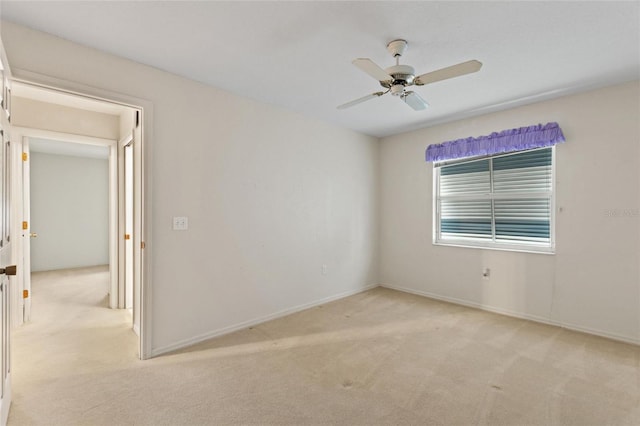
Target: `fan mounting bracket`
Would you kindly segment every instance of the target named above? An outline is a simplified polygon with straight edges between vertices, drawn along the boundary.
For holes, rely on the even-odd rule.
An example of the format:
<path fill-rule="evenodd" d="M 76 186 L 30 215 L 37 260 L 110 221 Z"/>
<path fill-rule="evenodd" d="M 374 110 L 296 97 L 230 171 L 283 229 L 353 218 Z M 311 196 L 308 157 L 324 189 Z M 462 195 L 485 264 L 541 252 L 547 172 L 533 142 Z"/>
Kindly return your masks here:
<path fill-rule="evenodd" d="M 387 44 L 387 49 L 391 54 L 394 58 L 402 56 L 406 50 L 408 46 L 407 40 L 402 39 L 393 40 Z"/>

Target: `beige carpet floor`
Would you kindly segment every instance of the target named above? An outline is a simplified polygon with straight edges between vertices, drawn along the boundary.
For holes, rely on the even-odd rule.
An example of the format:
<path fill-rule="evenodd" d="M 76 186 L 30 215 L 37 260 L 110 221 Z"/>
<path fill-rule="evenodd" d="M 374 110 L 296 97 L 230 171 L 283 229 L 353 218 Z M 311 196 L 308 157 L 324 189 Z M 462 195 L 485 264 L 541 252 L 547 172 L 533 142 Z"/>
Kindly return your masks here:
<path fill-rule="evenodd" d="M 147 361 L 136 361 L 135 341 L 126 312 L 106 309 L 105 269 L 95 268 L 33 275 L 33 322 L 14 331 L 13 374 L 14 399 L 8 425 L 404 425 L 640 425 L 640 347 L 543 325 L 515 319 L 380 288 L 246 329 L 178 352 Z"/>

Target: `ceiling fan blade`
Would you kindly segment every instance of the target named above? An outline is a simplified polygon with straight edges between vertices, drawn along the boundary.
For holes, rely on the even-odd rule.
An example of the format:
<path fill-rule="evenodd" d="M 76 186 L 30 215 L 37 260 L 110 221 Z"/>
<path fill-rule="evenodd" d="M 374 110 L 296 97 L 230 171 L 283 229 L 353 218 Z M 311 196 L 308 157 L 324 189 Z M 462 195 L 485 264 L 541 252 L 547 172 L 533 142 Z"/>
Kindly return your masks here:
<path fill-rule="evenodd" d="M 417 111 L 426 109 L 428 105 L 418 94 L 412 91 L 408 91 L 402 96 L 402 100 L 408 105 Z"/>
<path fill-rule="evenodd" d="M 387 72 L 372 61 L 367 58 L 359 58 L 352 61 L 353 64 L 360 69 L 374 78 L 379 81 L 388 81 L 393 79 Z"/>
<path fill-rule="evenodd" d="M 479 71 L 482 66 L 482 63 L 476 60 L 471 60 L 461 63 L 417 76 L 414 81 L 414 84 L 419 86 L 423 85 L 472 73 Z"/>
<path fill-rule="evenodd" d="M 345 109 L 366 101 L 373 98 L 382 96 L 385 92 L 377 92 L 372 94 L 371 94 L 346 103 L 341 105 L 336 108 L 338 109 Z"/>

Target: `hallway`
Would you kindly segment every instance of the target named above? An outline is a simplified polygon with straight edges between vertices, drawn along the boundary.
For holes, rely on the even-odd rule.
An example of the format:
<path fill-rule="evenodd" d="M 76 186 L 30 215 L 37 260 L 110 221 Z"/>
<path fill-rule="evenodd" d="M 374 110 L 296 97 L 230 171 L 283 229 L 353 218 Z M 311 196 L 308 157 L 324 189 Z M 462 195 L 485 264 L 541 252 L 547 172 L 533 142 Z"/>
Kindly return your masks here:
<path fill-rule="evenodd" d="M 91 379 L 92 374 L 118 369 L 138 362 L 136 350 L 137 339 L 131 328 L 131 316 L 126 310 L 112 310 L 108 308 L 107 288 L 109 277 L 107 265 L 95 267 L 32 273 L 32 322 L 13 330 L 12 362 L 13 400 L 9 421 L 12 425 L 55 423 L 55 417 L 47 417 L 63 407 L 70 413 L 79 410 L 89 410 L 93 407 L 79 406 L 77 397 L 78 391 L 87 396 L 102 392 Z"/>

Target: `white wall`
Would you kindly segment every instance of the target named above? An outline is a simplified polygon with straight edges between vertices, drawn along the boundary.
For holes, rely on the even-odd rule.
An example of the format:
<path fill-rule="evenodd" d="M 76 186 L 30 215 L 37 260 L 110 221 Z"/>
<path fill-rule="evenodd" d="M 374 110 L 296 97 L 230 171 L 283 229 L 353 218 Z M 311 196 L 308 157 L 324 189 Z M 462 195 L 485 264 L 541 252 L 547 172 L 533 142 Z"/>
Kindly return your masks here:
<path fill-rule="evenodd" d="M 148 160 L 152 185 L 150 206 L 153 257 L 151 261 L 153 326 L 152 346 L 155 353 L 202 338 L 238 325 L 377 284 L 377 247 L 378 140 L 326 124 L 296 113 L 245 99 L 220 90 L 10 23 L 2 22 L 2 36 L 14 74 L 19 76 L 28 71 L 148 100 L 153 103 L 153 133 Z M 171 216 L 189 216 L 189 231 L 171 231 Z M 327 275 L 322 274 L 322 264 L 327 264 Z"/>
<path fill-rule="evenodd" d="M 548 322 L 640 343 L 640 282 L 638 260 L 640 249 L 640 125 L 640 94 L 638 81 L 446 124 L 382 139 L 381 145 L 381 284 Z M 531 254 L 432 245 L 432 166 L 424 161 L 425 148 L 430 144 L 550 121 L 558 121 L 568 141 L 557 146 L 557 205 L 562 211 L 557 213 L 556 230 L 557 251 L 555 255 Z M 484 266 L 491 269 L 491 280 L 482 280 L 481 273 Z M 615 217 L 606 214 L 611 210 L 626 211 L 626 215 Z"/>
<path fill-rule="evenodd" d="M 120 125 L 120 116 L 90 111 L 18 97 L 12 97 L 12 125 L 44 130 L 115 140 L 119 139 Z"/>
<path fill-rule="evenodd" d="M 38 237 L 31 239 L 31 271 L 43 271 L 108 264 L 108 160 L 87 158 L 31 152 L 31 230 L 38 233 Z"/>

